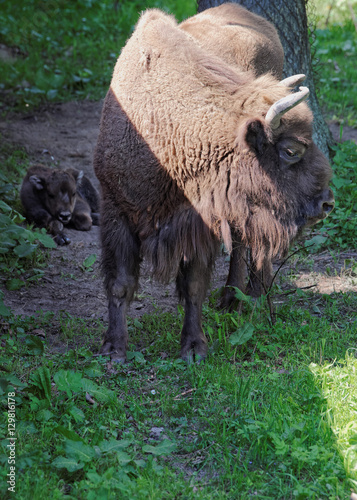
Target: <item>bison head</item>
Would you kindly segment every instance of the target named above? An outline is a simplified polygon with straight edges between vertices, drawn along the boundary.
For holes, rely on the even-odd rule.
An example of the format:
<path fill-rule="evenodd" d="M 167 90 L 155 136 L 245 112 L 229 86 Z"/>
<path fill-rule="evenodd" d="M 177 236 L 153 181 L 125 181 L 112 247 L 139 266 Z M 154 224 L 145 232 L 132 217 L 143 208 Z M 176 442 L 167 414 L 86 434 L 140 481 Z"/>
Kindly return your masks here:
<path fill-rule="evenodd" d="M 241 165 L 245 166 L 245 175 L 239 177 L 247 180 L 243 189 L 248 208 L 245 226 L 241 229 L 243 238 L 252 247 L 258 262 L 262 262 L 264 252 L 272 257 L 286 252 L 288 245 L 301 231 L 305 227 L 310 226 L 325 218 L 334 207 L 334 199 L 332 191 L 328 186 L 332 176 L 332 171 L 327 159 L 312 140 L 312 113 L 304 101 L 310 93 L 306 87 L 300 87 L 299 92 L 293 93 L 282 88 L 294 86 L 299 83 L 304 75 L 298 75 L 279 83 L 277 93 L 284 96 L 271 103 L 271 93 L 263 91 L 260 95 L 261 100 L 255 109 L 264 110 L 264 103 L 266 111 L 255 113 L 248 113 L 242 116 L 238 125 L 238 136 L 237 149 L 240 153 Z"/>
<path fill-rule="evenodd" d="M 53 170 L 49 176 L 33 175 L 29 177 L 30 182 L 36 191 L 44 206 L 53 217 L 65 225 L 70 222 L 75 205 L 77 188 L 83 176 L 83 171 L 72 171 Z"/>

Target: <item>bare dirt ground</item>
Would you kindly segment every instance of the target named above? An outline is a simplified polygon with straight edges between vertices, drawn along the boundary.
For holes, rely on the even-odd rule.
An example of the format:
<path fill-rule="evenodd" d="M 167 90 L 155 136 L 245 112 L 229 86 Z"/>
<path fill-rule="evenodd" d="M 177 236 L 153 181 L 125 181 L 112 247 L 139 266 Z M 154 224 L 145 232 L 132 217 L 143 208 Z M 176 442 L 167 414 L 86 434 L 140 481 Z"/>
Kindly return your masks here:
<path fill-rule="evenodd" d="M 52 250 L 43 280 L 18 291 L 5 291 L 4 303 L 17 315 L 34 315 L 38 310 L 55 312 L 64 311 L 76 317 L 107 320 L 107 305 L 99 268 L 100 255 L 99 228 L 94 226 L 90 232 L 67 231 L 72 241 L 70 245 Z M 92 165 L 92 157 L 97 138 L 102 102 L 81 101 L 55 105 L 26 115 L 8 115 L 5 119 L 0 117 L 0 133 L 5 141 L 21 146 L 27 151 L 32 163 L 40 163 L 65 168 L 71 167 L 83 170 L 98 188 L 98 183 L 94 175 Z M 346 261 L 353 259 L 357 262 L 357 250 L 341 254 L 337 259 L 326 253 L 299 261 L 292 274 L 287 263 L 283 275 L 291 288 L 315 285 L 313 290 L 322 293 L 357 291 L 357 278 L 353 276 L 346 265 Z M 139 292 L 130 309 L 130 316 L 138 316 L 155 311 L 157 307 L 167 311 L 176 311 L 177 304 L 174 283 L 164 286 L 151 280 L 144 262 L 143 266 Z M 228 271 L 227 257 L 223 256 L 217 261 L 212 283 L 213 289 L 223 285 Z M 83 261 L 91 254 L 96 254 L 97 258 L 92 270 L 83 270 Z M 357 141 L 357 130 L 344 128 L 343 140 L 350 139 Z M 331 123 L 331 130 L 336 139 L 339 140 L 340 130 L 338 125 Z"/>

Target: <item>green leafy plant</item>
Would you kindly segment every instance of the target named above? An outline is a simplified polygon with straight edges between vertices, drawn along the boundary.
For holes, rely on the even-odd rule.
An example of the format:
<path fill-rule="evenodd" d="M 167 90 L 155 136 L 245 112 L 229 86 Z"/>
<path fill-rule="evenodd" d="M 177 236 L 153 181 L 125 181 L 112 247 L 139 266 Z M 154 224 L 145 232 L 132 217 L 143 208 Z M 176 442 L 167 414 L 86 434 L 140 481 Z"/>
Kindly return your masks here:
<path fill-rule="evenodd" d="M 332 165 L 334 173 L 332 181 L 335 198 L 335 208 L 324 222 L 316 227 L 312 232 L 310 238 L 305 239 L 305 246 L 309 252 L 317 252 L 324 248 L 343 250 L 356 247 L 357 239 L 355 227 L 355 223 L 357 216 L 357 172 L 356 168 L 357 158 L 357 145 L 350 140 L 332 147 L 335 154 Z"/>
<path fill-rule="evenodd" d="M 25 271 L 26 267 L 36 264 L 37 257 L 36 250 L 41 246 L 47 248 L 55 248 L 56 245 L 52 238 L 47 234 L 45 230 L 33 229 L 28 229 L 19 225 L 25 221 L 24 217 L 1 200 L 0 205 L 0 270 L 11 276 L 14 273 L 19 276 Z M 25 285 L 25 281 L 18 277 L 7 279 L 6 284 L 8 289 L 15 290 Z M 34 272 L 27 279 L 34 279 L 42 275 L 35 267 Z"/>
<path fill-rule="evenodd" d="M 357 160 L 357 145 L 352 142 L 347 141 L 333 148 L 335 152 L 334 161 L 334 176 L 332 180 L 336 193 L 335 195 L 336 201 L 335 208 L 325 222 L 324 227 L 328 236 L 328 246 L 334 248 L 342 249 L 351 248 L 355 248 L 357 243 L 356 227 L 357 211 L 357 172 L 356 168 Z"/>
<path fill-rule="evenodd" d="M 89 271 L 89 272 L 93 271 L 93 266 L 97 259 L 97 257 L 95 254 L 91 254 L 84 260 L 81 266 L 80 266 L 83 271 Z"/>

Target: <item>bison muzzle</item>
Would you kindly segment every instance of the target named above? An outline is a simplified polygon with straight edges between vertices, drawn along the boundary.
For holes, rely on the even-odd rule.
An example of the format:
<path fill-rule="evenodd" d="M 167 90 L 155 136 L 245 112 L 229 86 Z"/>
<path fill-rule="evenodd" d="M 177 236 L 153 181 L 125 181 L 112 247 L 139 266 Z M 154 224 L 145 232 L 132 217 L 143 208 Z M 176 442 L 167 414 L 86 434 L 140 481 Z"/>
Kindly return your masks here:
<path fill-rule="evenodd" d="M 249 69 L 243 71 L 212 52 L 178 25 L 172 17 L 154 9 L 144 13 L 118 59 L 103 109 L 99 136 L 94 157 L 94 170 L 101 184 L 102 197 L 101 214 L 102 264 L 109 303 L 109 325 L 100 351 L 120 362 L 125 361 L 128 336 L 126 318 L 127 310 L 137 287 L 141 260 L 145 257 L 151 263 L 153 275 L 165 282 L 175 276 L 179 297 L 184 300 L 185 314 L 181 337 L 181 357 L 188 361 L 205 359 L 207 352 L 207 341 L 202 328 L 202 304 L 207 291 L 214 262 L 222 240 L 228 250 L 232 250 L 232 232 L 244 248 L 250 248 L 257 271 L 274 257 L 286 254 L 290 244 L 306 226 L 324 218 L 333 206 L 333 196 L 328 187 L 331 171 L 328 161 L 312 140 L 312 114 L 307 105 L 308 89 L 302 86 L 296 94 L 291 90 L 302 82 L 301 74 L 280 82 L 273 74 L 257 76 Z"/>

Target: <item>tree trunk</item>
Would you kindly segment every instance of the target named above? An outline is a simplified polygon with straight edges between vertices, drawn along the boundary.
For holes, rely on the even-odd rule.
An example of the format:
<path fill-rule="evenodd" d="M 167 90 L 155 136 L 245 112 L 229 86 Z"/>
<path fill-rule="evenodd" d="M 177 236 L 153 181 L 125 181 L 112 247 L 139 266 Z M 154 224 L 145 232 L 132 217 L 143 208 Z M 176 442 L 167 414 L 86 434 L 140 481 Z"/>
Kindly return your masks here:
<path fill-rule="evenodd" d="M 244 6 L 249 10 L 265 18 L 273 24 L 277 30 L 284 49 L 285 58 L 284 67 L 284 77 L 302 73 L 306 74 L 306 79 L 304 83 L 310 90 L 309 103 L 314 115 L 314 132 L 313 137 L 315 142 L 324 153 L 329 157 L 329 144 L 331 144 L 331 136 L 324 119 L 317 99 L 313 76 L 308 30 L 305 0 L 229 0 Z M 198 0 L 198 12 L 225 3 L 224 0 Z"/>

